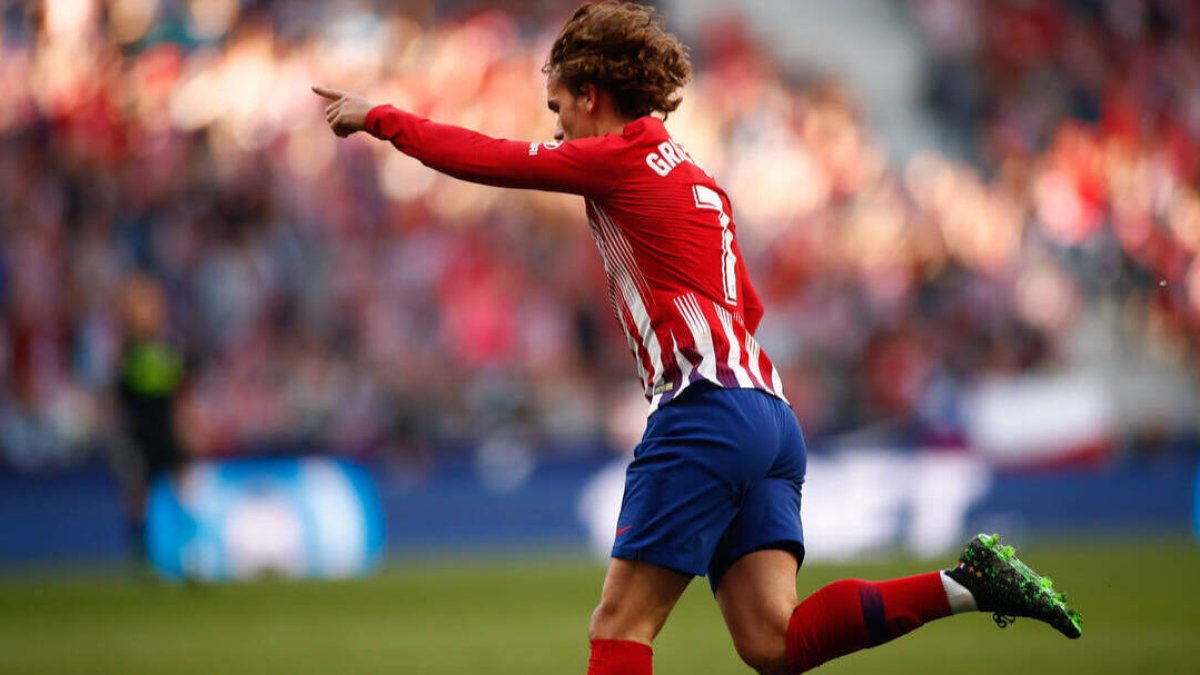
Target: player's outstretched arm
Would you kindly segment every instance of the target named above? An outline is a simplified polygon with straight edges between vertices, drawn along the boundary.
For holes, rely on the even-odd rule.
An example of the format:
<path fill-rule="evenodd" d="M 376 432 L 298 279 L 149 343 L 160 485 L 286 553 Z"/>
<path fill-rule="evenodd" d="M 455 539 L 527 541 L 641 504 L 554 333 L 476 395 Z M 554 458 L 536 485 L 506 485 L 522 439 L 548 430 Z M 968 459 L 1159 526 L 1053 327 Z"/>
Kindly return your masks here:
<path fill-rule="evenodd" d="M 614 140 L 588 138 L 560 143 L 533 143 L 498 139 L 461 127 L 436 123 L 388 105 L 374 105 L 362 96 L 329 87 L 313 86 L 313 92 L 331 101 L 325 110 L 327 122 L 336 135 L 345 137 L 358 131 L 366 131 L 434 169 L 463 180 L 496 186 L 565 192 L 589 196 L 604 196 L 614 189 L 619 179 Z"/>
<path fill-rule="evenodd" d="M 337 89 L 318 86 L 313 86 L 312 91 L 322 97 L 331 101 L 325 108 L 325 113 L 327 121 L 334 133 L 340 137 L 346 137 L 356 132 L 365 130 L 367 114 L 375 106 L 365 98 L 356 94 Z"/>

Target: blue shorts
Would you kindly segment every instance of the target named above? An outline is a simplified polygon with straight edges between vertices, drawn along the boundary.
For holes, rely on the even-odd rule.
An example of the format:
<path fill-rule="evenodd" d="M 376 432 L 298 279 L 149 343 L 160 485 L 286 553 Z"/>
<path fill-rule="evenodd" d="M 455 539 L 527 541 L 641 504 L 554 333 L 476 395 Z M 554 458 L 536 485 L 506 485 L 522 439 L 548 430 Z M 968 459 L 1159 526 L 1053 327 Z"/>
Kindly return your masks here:
<path fill-rule="evenodd" d="M 806 469 L 806 448 L 799 424 L 786 402 L 754 389 L 724 389 L 701 382 L 689 387 L 679 398 L 653 413 L 627 472 L 624 495 L 612 554 L 615 558 L 644 561 L 692 575 L 707 575 L 714 592 L 727 569 L 743 556 L 765 548 L 791 551 L 801 563 L 804 555 L 803 532 L 800 513 L 801 489 Z"/>

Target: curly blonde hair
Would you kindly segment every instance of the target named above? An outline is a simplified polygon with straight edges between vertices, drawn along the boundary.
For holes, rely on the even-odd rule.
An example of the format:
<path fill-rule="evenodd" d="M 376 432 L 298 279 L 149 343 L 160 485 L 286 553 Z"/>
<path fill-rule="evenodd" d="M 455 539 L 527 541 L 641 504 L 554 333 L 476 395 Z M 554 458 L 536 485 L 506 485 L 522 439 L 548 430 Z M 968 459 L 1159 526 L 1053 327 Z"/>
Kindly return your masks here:
<path fill-rule="evenodd" d="M 582 93 L 584 85 L 591 84 L 612 94 L 619 113 L 635 119 L 659 111 L 665 116 L 678 108 L 681 98 L 677 91 L 691 79 L 691 65 L 685 48 L 679 40 L 665 29 L 662 19 L 654 14 L 654 8 L 638 4 L 609 1 L 582 5 L 565 24 L 553 45 L 543 69 L 548 76 L 558 79 L 574 93 Z"/>

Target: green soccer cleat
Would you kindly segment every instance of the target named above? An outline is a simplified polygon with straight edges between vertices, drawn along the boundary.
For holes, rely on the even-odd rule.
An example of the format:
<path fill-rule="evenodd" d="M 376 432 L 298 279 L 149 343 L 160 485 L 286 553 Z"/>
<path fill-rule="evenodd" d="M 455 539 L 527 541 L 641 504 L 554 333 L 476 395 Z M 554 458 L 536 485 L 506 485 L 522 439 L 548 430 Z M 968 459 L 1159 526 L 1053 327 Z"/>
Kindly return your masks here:
<path fill-rule="evenodd" d="M 1055 592 L 1050 578 L 1040 576 L 1018 559 L 1012 546 L 1001 546 L 998 535 L 980 534 L 971 540 L 964 551 L 957 567 L 946 572 L 953 579 L 968 589 L 974 597 L 979 611 L 993 612 L 993 620 L 1003 629 L 1019 616 L 1033 618 L 1047 623 L 1072 640 L 1082 635 L 1081 614 L 1067 605 L 1065 594 Z"/>

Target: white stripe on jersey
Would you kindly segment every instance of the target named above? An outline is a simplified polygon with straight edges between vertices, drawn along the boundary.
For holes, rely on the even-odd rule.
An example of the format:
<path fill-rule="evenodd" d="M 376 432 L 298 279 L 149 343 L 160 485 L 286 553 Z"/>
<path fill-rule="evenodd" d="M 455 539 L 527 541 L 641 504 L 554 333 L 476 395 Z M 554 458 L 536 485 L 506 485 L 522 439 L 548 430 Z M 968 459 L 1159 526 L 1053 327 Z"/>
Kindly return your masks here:
<path fill-rule="evenodd" d="M 785 400 L 782 381 L 778 373 L 778 370 L 772 362 L 771 367 L 772 390 L 776 395 Z"/>
<path fill-rule="evenodd" d="M 593 208 L 600 218 L 609 242 L 615 251 L 617 260 L 621 262 L 623 267 L 630 275 L 637 285 L 637 289 L 643 298 L 650 299 L 651 295 L 649 286 L 639 268 L 633 254 L 632 247 L 620 229 L 606 212 L 594 203 Z"/>
<path fill-rule="evenodd" d="M 649 376 L 639 355 L 638 342 L 629 331 L 625 309 L 617 295 L 616 270 L 616 263 L 614 263 L 602 234 L 601 229 L 595 220 L 588 218 L 593 237 L 601 256 L 602 262 L 610 281 L 609 294 L 610 305 L 626 339 L 627 345 L 635 357 L 635 362 L 640 380 L 645 383 Z M 636 319 L 630 311 L 630 315 L 636 325 Z M 625 296 L 624 291 L 620 295 Z"/>
<path fill-rule="evenodd" d="M 671 350 L 673 354 L 679 374 L 679 384 L 671 393 L 671 397 L 678 396 L 680 392 L 688 386 L 694 367 L 679 348 L 672 333 L 671 342 Z M 651 401 L 651 411 L 657 410 L 665 391 L 656 395 Z"/>
<path fill-rule="evenodd" d="M 694 295 L 690 293 L 676 297 L 675 303 L 686 323 L 692 335 L 696 349 L 700 357 L 699 372 L 702 377 L 715 383 L 720 383 L 716 371 L 716 356 L 710 327 Z"/>
<path fill-rule="evenodd" d="M 608 215 L 598 207 L 594 207 L 600 219 L 606 239 L 617 255 L 613 256 L 615 277 L 625 302 L 639 334 L 640 341 L 650 361 L 651 373 L 656 380 L 663 375 L 662 350 L 657 336 L 653 331 L 650 314 L 645 303 L 651 299 L 649 288 L 636 263 L 630 244 Z M 651 389 L 656 382 L 648 382 L 644 375 L 642 381 L 644 386 Z"/>
<path fill-rule="evenodd" d="M 759 385 L 765 388 L 765 381 L 762 377 L 760 360 L 761 352 L 758 344 L 751 335 L 747 331 L 747 338 L 746 345 L 750 370 L 751 374 Z M 781 391 L 777 389 L 776 392 L 781 396 Z"/>
<path fill-rule="evenodd" d="M 588 221 L 593 238 L 601 257 L 602 264 L 611 282 L 612 264 L 605 243 L 602 237 L 600 228 L 596 221 L 589 214 Z M 609 288 L 609 296 L 610 306 L 626 334 L 627 339 L 631 338 L 628 333 L 616 295 L 614 286 L 610 283 Z"/>
<path fill-rule="evenodd" d="M 733 373 L 739 385 L 744 388 L 753 388 L 754 386 L 747 371 L 741 364 L 741 345 L 734 332 L 732 315 L 722 306 L 714 302 L 714 306 L 729 345 L 729 352 L 727 360 L 728 366 Z"/>
<path fill-rule="evenodd" d="M 610 301 L 626 336 L 629 348 L 633 352 L 642 384 L 648 390 L 652 389 L 656 379 L 662 376 L 663 370 L 661 346 L 652 328 L 650 313 L 645 304 L 650 298 L 649 287 L 639 270 L 630 245 L 620 230 L 603 210 L 591 203 L 597 219 L 589 221 L 607 273 L 610 279 Z M 627 312 L 638 333 L 637 338 L 632 335 L 624 318 Z M 646 353 L 651 369 L 648 373 L 641 357 L 642 350 Z M 639 342 L 643 350 L 638 349 Z"/>
<path fill-rule="evenodd" d="M 629 275 L 626 273 L 617 278 L 627 306 L 639 332 L 641 342 L 649 357 L 652 372 L 655 377 L 660 377 L 663 371 L 661 348 L 651 326 L 650 317 Z M 646 379 L 643 375 L 643 384 L 648 386 Z"/>
<path fill-rule="evenodd" d="M 624 313 L 618 310 L 618 319 L 627 341 L 627 345 L 634 356 L 639 377 L 641 382 L 645 383 L 651 375 L 646 369 L 640 357 L 640 353 L 638 349 L 638 342 L 630 332 L 624 318 Z"/>
<path fill-rule="evenodd" d="M 780 377 L 772 366 L 762 364 L 765 359 L 758 344 L 736 317 L 718 302 L 705 297 L 703 306 L 694 292 L 676 296 L 670 306 L 656 306 L 656 299 L 635 257 L 632 243 L 621 226 L 594 202 L 587 200 L 590 228 L 607 274 L 610 303 L 624 333 L 653 412 L 665 401 L 671 401 L 690 385 L 694 376 L 718 385 L 762 389 L 783 399 Z M 725 342 L 719 345 L 714 341 L 718 323 Z M 683 320 L 691 339 L 680 333 L 679 319 Z M 764 376 L 764 368 L 770 369 L 770 384 Z M 696 356 L 698 362 L 693 364 L 685 351 Z M 665 322 L 658 328 L 662 335 L 655 331 L 655 321 Z M 710 301 L 713 307 L 706 315 L 704 309 Z"/>

